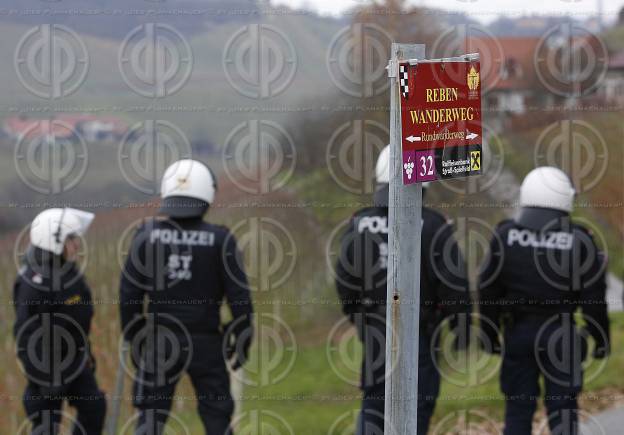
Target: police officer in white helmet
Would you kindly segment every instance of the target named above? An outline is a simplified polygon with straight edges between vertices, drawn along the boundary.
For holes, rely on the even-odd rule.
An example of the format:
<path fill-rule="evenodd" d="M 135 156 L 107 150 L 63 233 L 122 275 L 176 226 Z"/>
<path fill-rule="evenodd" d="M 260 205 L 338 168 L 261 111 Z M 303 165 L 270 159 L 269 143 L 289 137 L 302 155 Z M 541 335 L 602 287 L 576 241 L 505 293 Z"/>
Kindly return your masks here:
<path fill-rule="evenodd" d="M 160 216 L 148 220 L 139 228 L 131 246 L 121 279 L 121 320 L 124 337 L 131 346 L 131 352 L 137 371 L 134 388 L 134 404 L 140 413 L 136 433 L 162 434 L 169 415 L 177 382 L 184 373 L 189 374 L 198 398 L 198 410 L 206 435 L 228 434 L 234 405 L 230 390 L 226 359 L 230 358 L 234 371 L 245 363 L 252 338 L 252 306 L 249 287 L 235 239 L 226 227 L 205 222 L 203 218 L 216 197 L 217 185 L 214 174 L 202 162 L 187 159 L 176 162 L 166 170 L 162 180 Z M 224 301 L 229 305 L 233 320 L 225 328 L 221 326 L 220 308 Z M 167 340 L 174 341 L 171 345 L 161 345 Z"/>
<path fill-rule="evenodd" d="M 351 219 L 341 241 L 341 249 L 336 268 L 336 285 L 344 313 L 355 325 L 364 347 L 364 357 L 361 376 L 361 386 L 364 396 L 356 434 L 361 435 L 383 433 L 384 423 L 386 286 L 388 250 L 388 202 L 390 175 L 389 152 L 388 145 L 381 152 L 378 158 L 375 171 L 377 184 L 372 206 L 357 211 Z M 468 340 L 466 315 L 470 310 L 468 287 L 464 261 L 453 237 L 453 228 L 444 216 L 425 206 L 423 212 L 421 287 L 420 341 L 419 348 L 418 435 L 426 435 L 439 391 L 440 375 L 437 370 L 431 337 L 444 318 L 450 317 L 455 330 L 462 338 L 456 342 L 465 345 Z M 462 314 L 464 328 L 457 328 Z M 453 265 L 445 263 L 450 259 L 454 261 Z"/>
<path fill-rule="evenodd" d="M 582 364 L 588 353 L 588 336 L 594 339 L 593 358 L 605 358 L 610 352 L 609 329 L 605 296 L 606 288 L 606 257 L 596 246 L 590 230 L 570 220 L 576 192 L 568 175 L 555 167 L 540 167 L 531 171 L 523 181 L 520 194 L 520 206 L 516 218 L 500 222 L 491 243 L 489 261 L 481 272 L 479 288 L 482 336 L 488 338 L 489 344 L 485 350 L 504 354 L 501 375 L 501 388 L 506 397 L 504 435 L 530 435 L 540 390 L 539 383 L 542 377 L 545 389 L 545 403 L 551 432 L 564 435 L 578 434 L 577 398 L 582 388 Z M 582 330 L 577 327 L 574 314 L 579 307 L 582 311 L 585 326 Z M 501 347 L 498 330 L 501 326 L 505 347 Z"/>
<path fill-rule="evenodd" d="M 16 316 L 14 328 L 18 356 L 27 379 L 23 402 L 28 418 L 32 421 L 32 434 L 56 434 L 60 428 L 63 404 L 66 400 L 78 411 L 73 426 L 73 434 L 101 435 L 103 428 L 106 410 L 105 396 L 98 387 L 95 376 L 95 362 L 90 348 L 89 333 L 94 312 L 91 292 L 76 261 L 81 249 L 81 238 L 86 232 L 95 216 L 91 213 L 71 208 L 53 208 L 41 212 L 33 221 L 30 228 L 30 243 L 14 286 L 14 297 Z"/>

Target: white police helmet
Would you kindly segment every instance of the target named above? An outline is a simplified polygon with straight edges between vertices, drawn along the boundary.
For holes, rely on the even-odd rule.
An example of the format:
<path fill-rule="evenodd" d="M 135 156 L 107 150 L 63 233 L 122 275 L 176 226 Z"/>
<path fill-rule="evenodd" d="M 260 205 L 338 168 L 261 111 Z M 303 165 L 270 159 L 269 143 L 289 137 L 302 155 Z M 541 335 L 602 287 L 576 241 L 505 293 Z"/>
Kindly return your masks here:
<path fill-rule="evenodd" d="M 378 157 L 376 164 L 375 172 L 376 180 L 378 184 L 389 184 L 390 180 L 390 169 L 389 165 L 390 153 L 390 145 L 386 145 L 381 152 Z"/>
<path fill-rule="evenodd" d="M 553 225 L 558 219 L 571 213 L 573 209 L 574 198 L 576 193 L 571 180 L 565 172 L 555 167 L 538 167 L 527 174 L 521 186 L 520 193 L 520 205 L 521 209 L 516 219 L 518 223 L 532 229 L 538 230 L 548 225 Z"/>
<path fill-rule="evenodd" d="M 182 218 L 200 216 L 204 214 L 209 205 L 213 203 L 217 189 L 216 178 L 208 167 L 199 161 L 189 159 L 185 159 L 176 162 L 169 166 L 164 174 L 161 185 L 161 194 L 162 202 L 160 211 L 168 216 Z"/>
<path fill-rule="evenodd" d="M 573 210 L 574 197 L 576 192 L 568 175 L 558 168 L 552 167 L 538 167 L 530 172 L 525 178 L 521 186 L 520 199 L 520 207 L 536 207 L 559 210 L 569 213 Z"/>
<path fill-rule="evenodd" d="M 31 224 L 30 229 L 30 243 L 33 246 L 52 253 L 58 255 L 62 254 L 66 240 L 70 235 L 82 236 L 86 233 L 94 217 L 93 213 L 71 208 L 51 208 L 43 211 L 37 215 Z"/>

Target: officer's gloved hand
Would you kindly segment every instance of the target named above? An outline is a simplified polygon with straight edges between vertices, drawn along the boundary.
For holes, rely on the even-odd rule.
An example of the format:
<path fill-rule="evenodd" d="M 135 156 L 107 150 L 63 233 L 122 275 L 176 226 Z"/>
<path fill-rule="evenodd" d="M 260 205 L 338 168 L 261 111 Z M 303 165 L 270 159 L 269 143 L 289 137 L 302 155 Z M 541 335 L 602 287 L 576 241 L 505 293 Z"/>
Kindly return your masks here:
<path fill-rule="evenodd" d="M 239 350 L 238 346 L 234 346 L 228 349 L 228 359 L 234 358 L 231 368 L 235 371 L 242 367 L 246 362 L 248 358 L 249 351 L 251 340 L 246 340 Z"/>
<path fill-rule="evenodd" d="M 609 356 L 610 354 L 610 349 L 608 345 L 604 345 L 606 346 L 598 346 L 594 349 L 593 354 L 592 353 L 594 359 L 603 359 Z"/>
<path fill-rule="evenodd" d="M 502 346 L 498 334 L 491 334 L 485 333 L 479 341 L 481 349 L 486 352 L 495 355 L 500 355 L 502 351 Z"/>
<path fill-rule="evenodd" d="M 247 361 L 252 340 L 253 334 L 251 323 L 246 321 L 244 322 L 234 321 L 227 324 L 224 328 L 225 334 L 224 338 L 225 342 L 225 355 L 227 360 L 229 361 L 233 360 L 231 367 L 232 370 L 237 370 L 243 366 Z"/>

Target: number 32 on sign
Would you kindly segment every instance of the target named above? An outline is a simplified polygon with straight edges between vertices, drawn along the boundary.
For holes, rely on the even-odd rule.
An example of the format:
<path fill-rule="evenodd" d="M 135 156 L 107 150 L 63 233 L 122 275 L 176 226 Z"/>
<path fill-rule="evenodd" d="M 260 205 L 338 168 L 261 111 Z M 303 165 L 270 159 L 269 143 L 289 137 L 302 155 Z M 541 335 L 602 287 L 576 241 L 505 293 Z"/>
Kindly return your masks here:
<path fill-rule="evenodd" d="M 417 60 L 401 62 L 399 66 L 399 76 L 402 134 L 403 182 L 407 184 L 453 178 L 458 178 L 481 174 L 482 148 L 480 64 L 478 55 L 466 55 L 458 58 L 433 60 Z"/>

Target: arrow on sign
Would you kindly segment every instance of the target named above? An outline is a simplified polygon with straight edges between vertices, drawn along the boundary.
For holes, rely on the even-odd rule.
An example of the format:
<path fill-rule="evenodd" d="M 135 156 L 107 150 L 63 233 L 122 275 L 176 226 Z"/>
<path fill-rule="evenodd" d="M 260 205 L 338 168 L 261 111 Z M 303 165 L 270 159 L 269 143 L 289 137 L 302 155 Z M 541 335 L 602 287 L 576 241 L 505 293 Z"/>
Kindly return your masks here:
<path fill-rule="evenodd" d="M 405 139 L 410 142 L 421 141 L 421 138 L 411 135 L 406 138 Z"/>
<path fill-rule="evenodd" d="M 475 138 L 478 137 L 478 134 L 469 132 L 467 132 L 468 134 L 466 135 L 466 139 L 470 140 Z"/>

